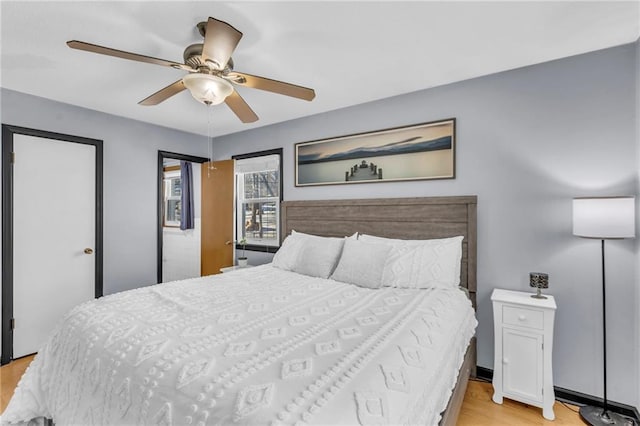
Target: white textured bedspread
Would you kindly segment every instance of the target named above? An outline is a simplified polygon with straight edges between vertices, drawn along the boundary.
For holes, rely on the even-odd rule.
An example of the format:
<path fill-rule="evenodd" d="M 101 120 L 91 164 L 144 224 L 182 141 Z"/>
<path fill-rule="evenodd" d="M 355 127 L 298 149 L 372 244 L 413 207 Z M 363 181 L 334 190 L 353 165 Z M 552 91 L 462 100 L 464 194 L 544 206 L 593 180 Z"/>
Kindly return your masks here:
<path fill-rule="evenodd" d="M 3 423 L 25 422 L 40 416 L 52 418 L 57 425 L 164 425 L 397 424 L 437 424 L 449 398 L 467 346 L 477 324 L 472 307 L 462 290 L 440 290 L 368 289 L 329 280 L 308 277 L 266 265 L 221 275 L 157 285 L 111 295 L 77 306 L 62 321 L 29 367 L 2 418 Z"/>

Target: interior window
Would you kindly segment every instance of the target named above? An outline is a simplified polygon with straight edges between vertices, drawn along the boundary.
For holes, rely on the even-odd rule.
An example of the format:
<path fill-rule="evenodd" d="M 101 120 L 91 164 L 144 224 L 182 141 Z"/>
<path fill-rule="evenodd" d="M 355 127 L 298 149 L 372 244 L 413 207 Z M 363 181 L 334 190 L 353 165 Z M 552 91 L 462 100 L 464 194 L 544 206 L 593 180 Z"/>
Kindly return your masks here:
<path fill-rule="evenodd" d="M 236 177 L 236 236 L 237 242 L 245 238 L 247 249 L 263 251 L 279 248 L 280 235 L 279 222 L 281 194 L 281 150 L 277 153 L 259 153 L 236 157 L 235 173 Z"/>
<path fill-rule="evenodd" d="M 176 170 L 172 171 L 164 171 L 164 226 L 171 227 L 180 227 L 181 211 L 181 181 L 180 170 Z"/>

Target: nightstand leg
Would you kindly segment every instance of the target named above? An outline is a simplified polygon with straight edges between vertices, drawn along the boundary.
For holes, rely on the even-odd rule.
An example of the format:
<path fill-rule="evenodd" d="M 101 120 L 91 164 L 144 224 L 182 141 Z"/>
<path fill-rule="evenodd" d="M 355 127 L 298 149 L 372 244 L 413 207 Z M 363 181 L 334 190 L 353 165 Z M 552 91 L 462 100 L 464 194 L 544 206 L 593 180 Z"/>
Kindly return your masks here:
<path fill-rule="evenodd" d="M 500 364 L 497 364 L 502 361 L 499 359 L 494 359 L 494 365 L 500 366 L 494 370 L 494 374 L 492 380 L 492 384 L 494 391 L 492 399 L 495 403 L 499 404 L 503 404 L 502 372 Z"/>
<path fill-rule="evenodd" d="M 552 406 L 547 406 L 543 407 L 543 417 L 548 420 L 553 420 L 555 419 L 555 415 L 553 409 L 553 404 L 550 405 Z"/>
<path fill-rule="evenodd" d="M 503 403 L 503 397 L 501 389 L 497 389 L 499 388 L 493 382 L 494 393 L 492 399 L 494 403 L 501 404 Z"/>

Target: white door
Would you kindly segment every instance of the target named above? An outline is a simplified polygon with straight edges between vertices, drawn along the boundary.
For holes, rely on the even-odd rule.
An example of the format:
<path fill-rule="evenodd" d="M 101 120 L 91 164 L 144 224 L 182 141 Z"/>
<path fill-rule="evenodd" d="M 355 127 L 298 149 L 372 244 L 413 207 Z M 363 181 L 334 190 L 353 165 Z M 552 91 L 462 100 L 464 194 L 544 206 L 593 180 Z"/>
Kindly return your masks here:
<path fill-rule="evenodd" d="M 14 134 L 15 162 L 14 166 L 13 231 L 13 305 L 15 324 L 13 339 L 13 359 L 37 352 L 53 328 L 74 305 L 95 298 L 95 259 L 93 254 L 95 238 L 95 182 L 96 147 L 92 145 L 54 140 L 24 135 Z"/>

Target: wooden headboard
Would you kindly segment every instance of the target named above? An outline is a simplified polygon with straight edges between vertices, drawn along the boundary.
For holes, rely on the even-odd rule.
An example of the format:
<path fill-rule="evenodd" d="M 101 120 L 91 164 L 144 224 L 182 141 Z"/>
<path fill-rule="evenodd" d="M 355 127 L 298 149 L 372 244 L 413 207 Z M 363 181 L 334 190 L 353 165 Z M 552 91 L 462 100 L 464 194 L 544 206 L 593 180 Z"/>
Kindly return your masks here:
<path fill-rule="evenodd" d="M 477 196 L 453 196 L 447 197 L 397 198 L 373 199 L 323 200 L 286 201 L 281 204 L 282 239 L 293 230 L 322 236 L 343 237 L 357 232 L 390 238 L 409 239 L 430 239 L 464 235 L 460 285 L 468 289 L 475 309 L 476 297 L 477 225 L 476 214 Z"/>

